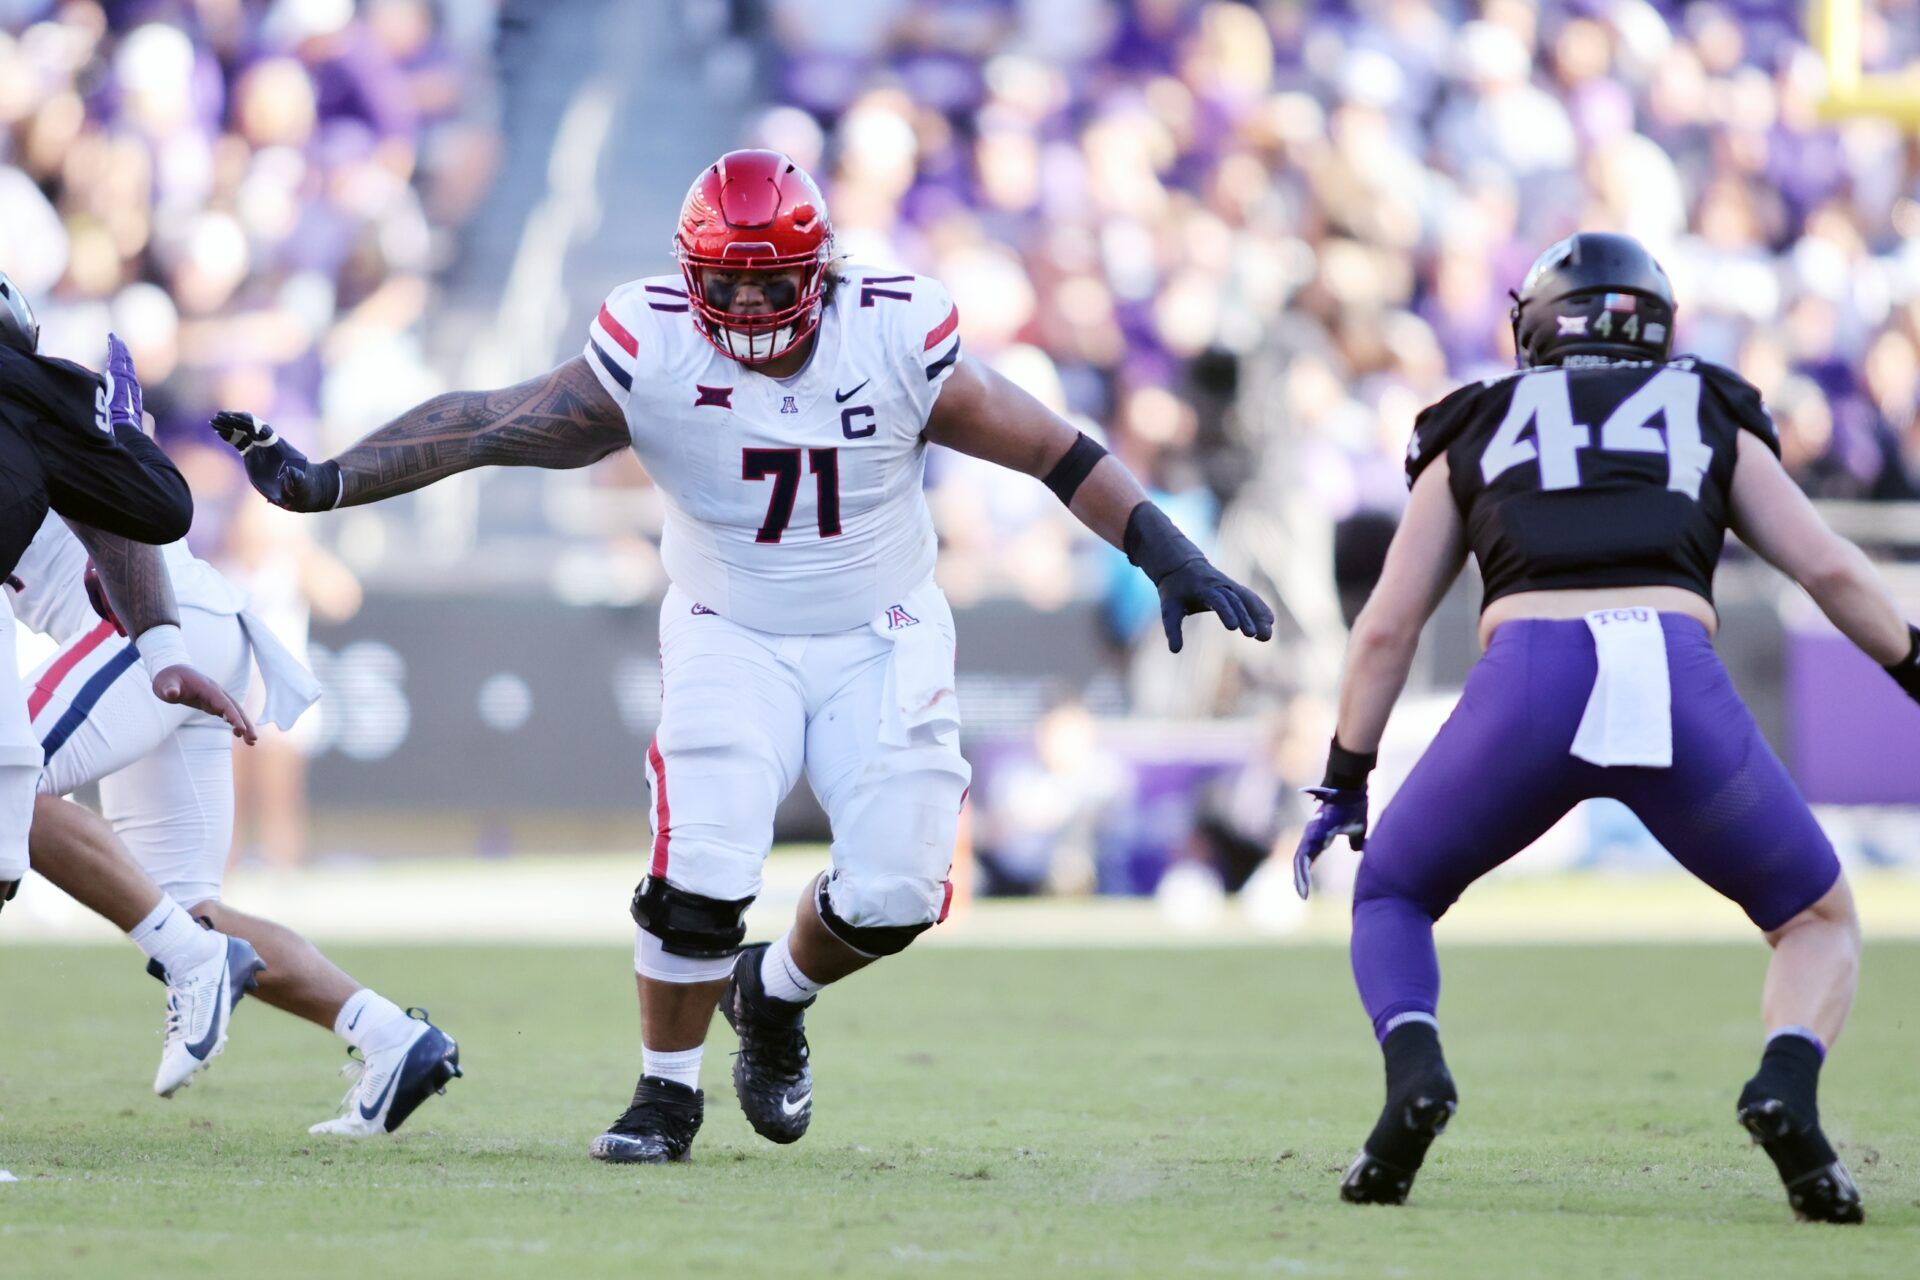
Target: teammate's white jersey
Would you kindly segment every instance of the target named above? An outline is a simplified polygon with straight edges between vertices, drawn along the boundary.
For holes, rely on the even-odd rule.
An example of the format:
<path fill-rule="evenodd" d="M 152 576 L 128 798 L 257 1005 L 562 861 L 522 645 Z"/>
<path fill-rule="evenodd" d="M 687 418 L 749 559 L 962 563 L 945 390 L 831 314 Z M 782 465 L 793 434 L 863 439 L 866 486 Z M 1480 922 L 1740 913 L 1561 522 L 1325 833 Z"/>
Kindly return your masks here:
<path fill-rule="evenodd" d="M 95 627 L 99 620 L 89 602 L 82 580 L 89 554 L 58 514 L 48 513 L 13 572 L 23 585 L 21 592 L 6 588 L 14 616 L 24 625 L 64 645 Z M 248 597 L 212 567 L 192 555 L 183 540 L 161 548 L 178 605 L 221 615 L 236 615 L 245 609 Z"/>
<path fill-rule="evenodd" d="M 745 627 L 782 634 L 815 634 L 860 628 L 932 577 L 937 543 L 923 491 L 925 420 L 960 355 L 957 311 L 947 290 L 935 280 L 892 269 L 845 265 L 831 304 L 825 307 L 809 364 L 791 379 L 774 379 L 719 354 L 695 329 L 680 275 L 639 279 L 613 291 L 591 324 L 584 359 L 625 414 L 635 452 L 667 500 L 661 555 L 672 582 L 692 600 Z"/>

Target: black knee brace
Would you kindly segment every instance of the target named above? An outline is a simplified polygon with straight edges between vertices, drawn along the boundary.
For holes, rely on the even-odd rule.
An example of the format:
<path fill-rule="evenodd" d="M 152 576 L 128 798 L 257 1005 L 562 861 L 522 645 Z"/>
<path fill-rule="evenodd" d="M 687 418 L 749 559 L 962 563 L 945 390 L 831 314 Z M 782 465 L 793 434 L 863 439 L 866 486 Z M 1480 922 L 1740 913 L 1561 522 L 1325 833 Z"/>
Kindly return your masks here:
<path fill-rule="evenodd" d="M 822 875 L 816 881 L 815 902 L 818 916 L 829 933 L 846 946 L 864 956 L 874 958 L 895 955 L 907 948 L 917 936 L 931 928 L 936 921 L 905 925 L 855 927 L 842 920 L 832 908 L 828 891 L 829 876 Z"/>
<path fill-rule="evenodd" d="M 659 939 L 665 952 L 691 958 L 722 958 L 735 954 L 745 935 L 744 914 L 752 898 L 728 901 L 705 898 L 671 886 L 664 879 L 648 876 L 638 884 L 631 903 L 631 913 L 637 925 Z"/>

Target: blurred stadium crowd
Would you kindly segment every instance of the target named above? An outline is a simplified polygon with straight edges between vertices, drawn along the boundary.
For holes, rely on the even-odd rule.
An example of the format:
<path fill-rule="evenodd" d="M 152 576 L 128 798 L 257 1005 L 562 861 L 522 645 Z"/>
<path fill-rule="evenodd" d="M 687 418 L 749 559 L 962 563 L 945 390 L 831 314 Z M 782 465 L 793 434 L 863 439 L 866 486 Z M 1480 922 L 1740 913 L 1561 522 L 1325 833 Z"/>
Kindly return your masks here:
<path fill-rule="evenodd" d="M 1741 369 L 1775 405 L 1791 470 L 1817 496 L 1895 500 L 1920 493 L 1920 147 L 1887 122 L 1817 120 L 1826 73 L 1801 31 L 1798 5 L 1647 4 L 1646 0 L 1282 3 L 1171 0 L 766 0 L 782 105 L 763 117 L 757 135 L 827 169 L 842 241 L 947 278 L 957 292 L 972 350 L 1104 429 L 1120 452 L 1199 521 L 1236 498 L 1298 509 L 1297 522 L 1396 514 L 1404 497 L 1399 464 L 1416 410 L 1460 381 L 1511 367 L 1505 296 L 1540 248 L 1576 228 L 1624 230 L 1645 240 L 1670 267 L 1681 303 L 1680 347 Z M 1058 590 L 1046 538 L 1071 534 L 1046 501 L 1017 479 L 954 463 L 940 491 L 945 537 L 979 566 L 1010 565 L 1037 603 Z M 1868 65 L 1905 66 L 1920 58 L 1920 4 L 1895 0 L 1867 10 Z"/>

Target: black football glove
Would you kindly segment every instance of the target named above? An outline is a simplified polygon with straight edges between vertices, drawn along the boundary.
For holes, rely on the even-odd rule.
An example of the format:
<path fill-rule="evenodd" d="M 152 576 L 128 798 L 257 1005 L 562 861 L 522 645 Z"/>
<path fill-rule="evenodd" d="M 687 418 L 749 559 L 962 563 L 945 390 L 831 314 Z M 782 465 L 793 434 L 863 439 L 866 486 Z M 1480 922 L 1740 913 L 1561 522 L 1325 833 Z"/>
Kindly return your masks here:
<path fill-rule="evenodd" d="M 1171 652 L 1182 650 L 1182 622 L 1186 615 L 1210 611 L 1219 616 L 1223 626 L 1264 642 L 1271 638 L 1275 614 L 1258 595 L 1222 574 L 1154 503 L 1142 501 L 1130 515 L 1123 541 L 1129 560 L 1147 574 L 1159 592 L 1163 625 Z"/>
<path fill-rule="evenodd" d="M 1901 661 L 1883 667 L 1910 698 L 1920 703 L 1920 627 L 1909 624 L 1910 643 L 1908 653 Z"/>
<path fill-rule="evenodd" d="M 338 505 L 343 493 L 339 465 L 331 460 L 314 464 L 268 425 L 246 412 L 221 411 L 211 420 L 212 429 L 241 454 L 252 487 L 270 502 L 285 509 L 300 512 L 329 511 Z"/>

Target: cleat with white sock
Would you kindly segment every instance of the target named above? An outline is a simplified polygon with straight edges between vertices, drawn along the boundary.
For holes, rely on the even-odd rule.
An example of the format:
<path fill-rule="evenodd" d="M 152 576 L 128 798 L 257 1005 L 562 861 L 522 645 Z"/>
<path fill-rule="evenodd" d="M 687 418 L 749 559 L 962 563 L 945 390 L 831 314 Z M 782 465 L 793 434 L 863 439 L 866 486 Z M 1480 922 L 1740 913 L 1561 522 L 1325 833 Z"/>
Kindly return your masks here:
<path fill-rule="evenodd" d="M 394 1132 L 432 1094 L 444 1094 L 446 1085 L 462 1075 L 457 1042 L 431 1023 L 424 1009 L 408 1009 L 414 1025 L 408 1037 L 397 1044 L 349 1062 L 342 1072 L 358 1076 L 344 1098 L 339 1117 L 310 1126 L 310 1135 L 367 1136 Z"/>
<path fill-rule="evenodd" d="M 234 1007 L 256 984 L 256 975 L 267 968 L 251 944 L 242 939 L 215 934 L 224 943 L 216 957 L 196 966 L 181 966 L 177 978 L 156 961 L 149 962 L 148 973 L 167 984 L 167 1017 L 162 1060 L 154 1081 L 155 1094 L 169 1099 L 224 1050 Z"/>

